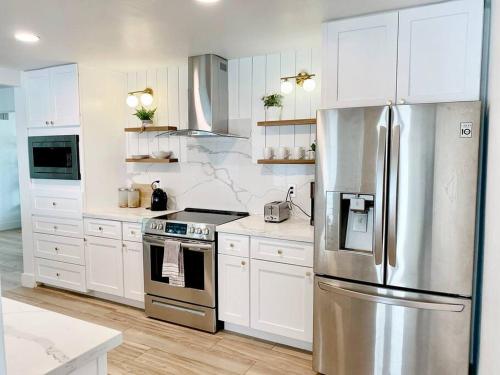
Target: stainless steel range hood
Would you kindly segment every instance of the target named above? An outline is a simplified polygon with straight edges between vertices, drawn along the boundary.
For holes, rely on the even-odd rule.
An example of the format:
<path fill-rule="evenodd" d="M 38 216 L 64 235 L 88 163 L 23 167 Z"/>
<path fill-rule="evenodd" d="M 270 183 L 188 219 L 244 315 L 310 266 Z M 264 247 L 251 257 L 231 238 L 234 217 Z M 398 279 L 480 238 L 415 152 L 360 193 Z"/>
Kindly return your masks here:
<path fill-rule="evenodd" d="M 189 112 L 188 129 L 174 131 L 161 134 L 162 135 L 172 135 L 198 137 L 216 136 L 242 138 L 246 137 L 230 134 L 228 131 L 228 64 L 226 59 L 212 54 L 193 56 L 188 58 L 188 104 Z"/>

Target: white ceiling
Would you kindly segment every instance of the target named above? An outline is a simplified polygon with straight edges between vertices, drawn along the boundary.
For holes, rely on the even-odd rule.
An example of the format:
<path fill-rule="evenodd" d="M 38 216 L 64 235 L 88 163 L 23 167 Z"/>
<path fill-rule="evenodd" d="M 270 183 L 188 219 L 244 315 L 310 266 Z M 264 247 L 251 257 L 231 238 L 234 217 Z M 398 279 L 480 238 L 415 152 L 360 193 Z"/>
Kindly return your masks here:
<path fill-rule="evenodd" d="M 223 0 L 215 4 L 204 4 L 192 0 L 0 0 L 0 66 L 22 69 L 29 69 L 71 62 L 76 62 L 122 70 L 162 66 L 190 55 L 206 53 L 215 53 L 228 58 L 248 56 L 319 44 L 321 22 L 326 20 L 434 2 L 439 0 Z M 21 44 L 12 38 L 15 31 L 32 31 L 41 37 L 41 41 L 34 45 Z"/>

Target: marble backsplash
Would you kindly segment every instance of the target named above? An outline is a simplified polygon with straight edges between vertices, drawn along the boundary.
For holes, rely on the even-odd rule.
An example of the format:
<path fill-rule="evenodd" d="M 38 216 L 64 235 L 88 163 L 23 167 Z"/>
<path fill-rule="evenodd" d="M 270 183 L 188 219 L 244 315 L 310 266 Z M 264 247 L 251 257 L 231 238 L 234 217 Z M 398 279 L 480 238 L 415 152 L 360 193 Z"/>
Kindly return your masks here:
<path fill-rule="evenodd" d="M 168 209 L 180 209 L 188 207 L 228 210 L 247 211 L 253 214 L 262 214 L 264 204 L 274 200 L 284 200 L 290 183 L 297 185 L 295 202 L 310 214 L 310 182 L 314 180 L 314 165 L 259 165 L 252 162 L 252 146 L 250 140 L 215 137 L 213 138 L 180 138 L 183 155 L 179 164 L 152 164 L 142 165 L 138 163 L 129 166 L 127 172 L 127 184 L 149 184 L 155 180 L 160 180 L 161 187 L 166 190 L 169 198 Z M 305 217 L 296 207 L 292 213 L 300 217 Z"/>

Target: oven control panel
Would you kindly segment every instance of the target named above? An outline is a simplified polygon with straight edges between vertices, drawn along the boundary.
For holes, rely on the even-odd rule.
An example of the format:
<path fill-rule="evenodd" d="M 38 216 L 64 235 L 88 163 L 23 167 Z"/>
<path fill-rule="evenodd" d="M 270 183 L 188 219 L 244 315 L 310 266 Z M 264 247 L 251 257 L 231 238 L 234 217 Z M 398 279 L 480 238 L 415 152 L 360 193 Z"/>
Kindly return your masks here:
<path fill-rule="evenodd" d="M 208 240 L 214 241 L 215 237 L 215 226 L 211 225 L 194 223 L 186 223 L 172 222 L 161 220 L 149 219 L 151 220 L 146 221 L 143 228 L 143 232 L 149 234 L 162 235 L 178 237 Z"/>

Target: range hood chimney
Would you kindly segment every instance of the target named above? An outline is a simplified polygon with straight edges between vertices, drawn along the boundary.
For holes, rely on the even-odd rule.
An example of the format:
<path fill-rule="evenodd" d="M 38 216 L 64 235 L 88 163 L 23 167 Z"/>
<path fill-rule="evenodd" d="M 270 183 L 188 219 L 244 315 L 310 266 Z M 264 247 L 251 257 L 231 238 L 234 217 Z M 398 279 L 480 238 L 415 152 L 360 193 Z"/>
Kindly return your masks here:
<path fill-rule="evenodd" d="M 247 137 L 229 134 L 228 129 L 228 64 L 227 60 L 219 56 L 212 54 L 188 57 L 188 104 L 189 112 L 188 129 L 184 129 L 162 134 L 197 137 L 218 136 L 226 137 L 245 138 Z"/>

